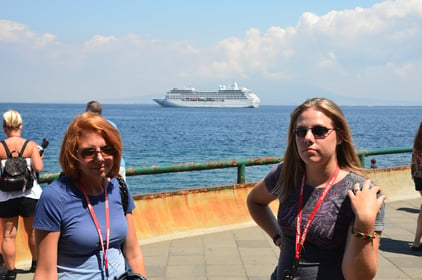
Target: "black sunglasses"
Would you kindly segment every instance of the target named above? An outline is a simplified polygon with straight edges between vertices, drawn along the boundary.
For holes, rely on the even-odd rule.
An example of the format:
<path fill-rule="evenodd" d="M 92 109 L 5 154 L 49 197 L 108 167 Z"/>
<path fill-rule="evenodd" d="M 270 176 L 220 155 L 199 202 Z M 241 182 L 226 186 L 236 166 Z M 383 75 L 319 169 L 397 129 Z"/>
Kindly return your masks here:
<path fill-rule="evenodd" d="M 116 151 L 113 147 L 109 146 L 103 146 L 105 147 L 100 147 L 100 149 L 99 151 L 93 148 L 88 148 L 80 150 L 76 150 L 81 156 L 83 159 L 87 159 L 91 160 L 95 158 L 99 152 L 100 154 L 101 152 L 102 157 L 109 157 L 114 155 Z"/>
<path fill-rule="evenodd" d="M 300 126 L 295 128 L 295 130 L 296 136 L 301 138 L 305 137 L 309 129 L 310 129 L 315 138 L 325 138 L 330 132 L 331 131 L 336 129 L 334 128 L 328 128 L 323 126 L 317 125 L 318 126 L 308 127 Z"/>

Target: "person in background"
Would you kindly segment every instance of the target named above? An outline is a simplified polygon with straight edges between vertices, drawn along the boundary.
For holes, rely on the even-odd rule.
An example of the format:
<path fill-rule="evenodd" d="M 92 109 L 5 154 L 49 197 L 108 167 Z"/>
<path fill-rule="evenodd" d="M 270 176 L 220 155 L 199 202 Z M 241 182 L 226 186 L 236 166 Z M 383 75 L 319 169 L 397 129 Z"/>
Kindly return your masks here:
<path fill-rule="evenodd" d="M 33 173 L 34 178 L 33 187 L 23 192 L 19 191 L 6 192 L 0 191 L 0 216 L 3 236 L 1 246 L 3 258 L 8 270 L 3 279 L 16 279 L 16 270 L 15 266 L 16 252 L 16 238 L 18 227 L 19 215 L 23 218 L 25 232 L 28 238 L 28 244 L 32 257 L 31 272 L 35 271 L 37 263 L 37 253 L 35 243 L 35 235 L 32 227 L 34 218 L 35 208 L 42 191 L 35 174 L 41 172 L 43 168 L 43 162 L 38 149 L 38 145 L 34 141 L 29 141 L 22 155 L 25 158 L 30 159 L 30 167 Z M 5 142 L 10 152 L 15 151 L 21 151 L 26 139 L 22 138 L 21 134 L 23 126 L 21 116 L 16 110 L 9 110 L 3 114 L 3 129 L 7 137 Z M 0 160 L 3 162 L 8 157 L 3 145 L 0 145 Z"/>
<path fill-rule="evenodd" d="M 375 158 L 372 158 L 371 160 L 371 164 L 370 168 L 373 169 L 377 169 L 378 167 L 377 166 L 377 162 Z"/>
<path fill-rule="evenodd" d="M 280 247 L 280 255 L 278 265 L 270 279 L 372 279 L 376 275 L 378 250 L 381 232 L 384 226 L 384 195 L 380 194 L 380 188 L 366 179 L 353 146 L 350 129 L 340 108 L 330 100 L 323 98 L 314 98 L 305 101 L 292 112 L 288 134 L 288 142 L 283 162 L 274 167 L 267 175 L 256 184 L 247 197 L 247 206 L 252 217 L 256 222 L 273 240 L 276 246 Z M 268 204 L 279 198 L 278 220 L 276 219 Z"/>
<path fill-rule="evenodd" d="M 411 169 L 411 173 L 415 186 L 416 191 L 420 191 L 419 192 L 422 197 L 422 122 L 421 122 L 415 137 L 414 142 L 412 156 Z M 422 204 L 421 204 L 417 221 L 415 236 L 413 243 L 410 250 L 417 251 L 422 251 L 422 246 L 421 242 L 422 234 Z"/>
<path fill-rule="evenodd" d="M 100 114 L 85 112 L 74 119 L 66 130 L 62 143 L 59 156 L 59 161 L 64 174 L 44 189 L 36 209 L 34 224 L 38 249 L 38 265 L 34 276 L 35 280 L 63 279 L 114 279 L 126 272 L 125 259 L 133 272 L 146 275 L 143 255 L 137 240 L 132 213 L 135 206 L 129 190 L 128 209 L 124 212 L 117 176 L 119 171 L 122 146 L 119 132 L 105 119 Z"/>
<path fill-rule="evenodd" d="M 91 112 L 96 113 L 102 115 L 102 106 L 100 102 L 96 101 L 91 101 L 87 103 L 86 108 L 86 112 Z M 120 162 L 120 168 L 119 173 L 126 181 L 126 165 L 124 159 L 122 155 Z M 116 124 L 113 122 L 109 120 L 108 121 L 117 129 L 118 129 Z"/>

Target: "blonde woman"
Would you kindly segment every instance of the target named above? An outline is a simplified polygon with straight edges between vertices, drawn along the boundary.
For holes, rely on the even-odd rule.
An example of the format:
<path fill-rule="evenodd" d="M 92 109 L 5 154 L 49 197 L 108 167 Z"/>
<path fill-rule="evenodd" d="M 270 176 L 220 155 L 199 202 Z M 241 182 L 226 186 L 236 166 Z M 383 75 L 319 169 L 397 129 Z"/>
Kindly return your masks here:
<path fill-rule="evenodd" d="M 8 271 L 4 279 L 16 279 L 15 261 L 16 255 L 16 236 L 18 224 L 18 218 L 20 215 L 23 219 L 25 230 L 28 237 L 28 244 L 32 257 L 32 262 L 31 271 L 35 271 L 37 260 L 37 255 L 35 243 L 35 235 L 32 227 L 34 218 L 35 208 L 42 191 L 41 187 L 38 183 L 34 173 L 33 187 L 26 191 L 0 192 L 0 215 L 3 232 L 3 239 L 1 245 L 3 258 L 7 267 Z M 3 129 L 7 137 L 5 142 L 10 152 L 16 151 L 20 152 L 22 149 L 26 140 L 21 135 L 23 125 L 21 116 L 16 110 L 9 110 L 3 114 Z M 43 168 L 43 163 L 36 143 L 30 140 L 26 146 L 22 156 L 27 159 L 33 172 L 40 173 Z M 4 163 L 7 158 L 7 154 L 3 145 L 0 145 L 0 160 Z"/>
<path fill-rule="evenodd" d="M 384 203 L 385 196 L 380 194 L 380 188 L 374 185 L 366 179 L 354 150 L 350 130 L 342 112 L 336 104 L 326 98 L 314 98 L 306 101 L 295 109 L 291 114 L 291 120 L 288 133 L 288 142 L 283 162 L 272 169 L 266 177 L 260 180 L 248 195 L 247 203 L 251 216 L 256 222 L 273 240 L 280 249 L 280 255 L 278 265 L 272 276 L 272 280 L 295 279 L 309 280 L 324 279 L 373 279 L 377 270 L 377 258 L 381 232 L 384 226 Z M 277 220 L 268 206 L 275 198 L 280 200 Z"/>

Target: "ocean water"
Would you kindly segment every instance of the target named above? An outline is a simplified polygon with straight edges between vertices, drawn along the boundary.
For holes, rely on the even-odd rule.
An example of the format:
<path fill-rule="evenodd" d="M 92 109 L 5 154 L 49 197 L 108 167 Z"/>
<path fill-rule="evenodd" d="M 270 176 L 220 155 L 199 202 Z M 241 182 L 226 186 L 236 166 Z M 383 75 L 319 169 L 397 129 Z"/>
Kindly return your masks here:
<path fill-rule="evenodd" d="M 157 164 L 166 164 L 186 162 L 199 162 L 211 160 L 223 160 L 273 156 L 282 156 L 286 146 L 290 112 L 295 108 L 291 106 L 262 106 L 257 109 L 210 109 L 188 108 L 163 108 L 156 105 L 119 105 L 103 104 L 103 115 L 115 123 L 121 132 L 124 148 L 123 155 L 129 167 Z M 344 106 L 342 109 L 350 125 L 356 150 L 370 150 L 412 146 L 415 133 L 422 118 L 422 107 L 362 107 Z M 46 104 L 0 103 L 0 113 L 12 108 L 20 112 L 23 118 L 23 127 L 22 136 L 40 143 L 45 136 L 50 143 L 45 152 L 43 172 L 57 172 L 61 170 L 58 161 L 58 155 L 63 135 L 70 121 L 85 109 L 85 104 Z M 235 183 L 237 179 L 237 168 L 128 177 L 128 183 L 133 193 L 146 193 Z M 410 153 L 393 155 L 375 156 L 379 167 L 388 167 L 406 165 L 410 163 Z M 246 167 L 246 181 L 251 182 L 259 180 L 271 169 L 271 165 Z M 367 158 L 366 167 L 370 164 Z"/>

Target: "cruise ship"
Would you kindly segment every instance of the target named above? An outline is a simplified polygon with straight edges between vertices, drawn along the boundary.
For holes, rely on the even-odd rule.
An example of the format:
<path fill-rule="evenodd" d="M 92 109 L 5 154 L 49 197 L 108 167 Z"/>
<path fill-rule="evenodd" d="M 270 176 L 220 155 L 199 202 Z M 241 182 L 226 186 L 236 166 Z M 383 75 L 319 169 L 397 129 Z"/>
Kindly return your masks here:
<path fill-rule="evenodd" d="M 174 88 L 167 93 L 163 99 L 153 99 L 155 102 L 164 107 L 192 107 L 215 108 L 256 108 L 260 105 L 260 100 L 255 93 L 246 88 L 239 88 L 236 82 L 229 86 L 220 85 L 217 91 L 211 92 L 206 92 L 198 91 L 194 88 Z"/>

